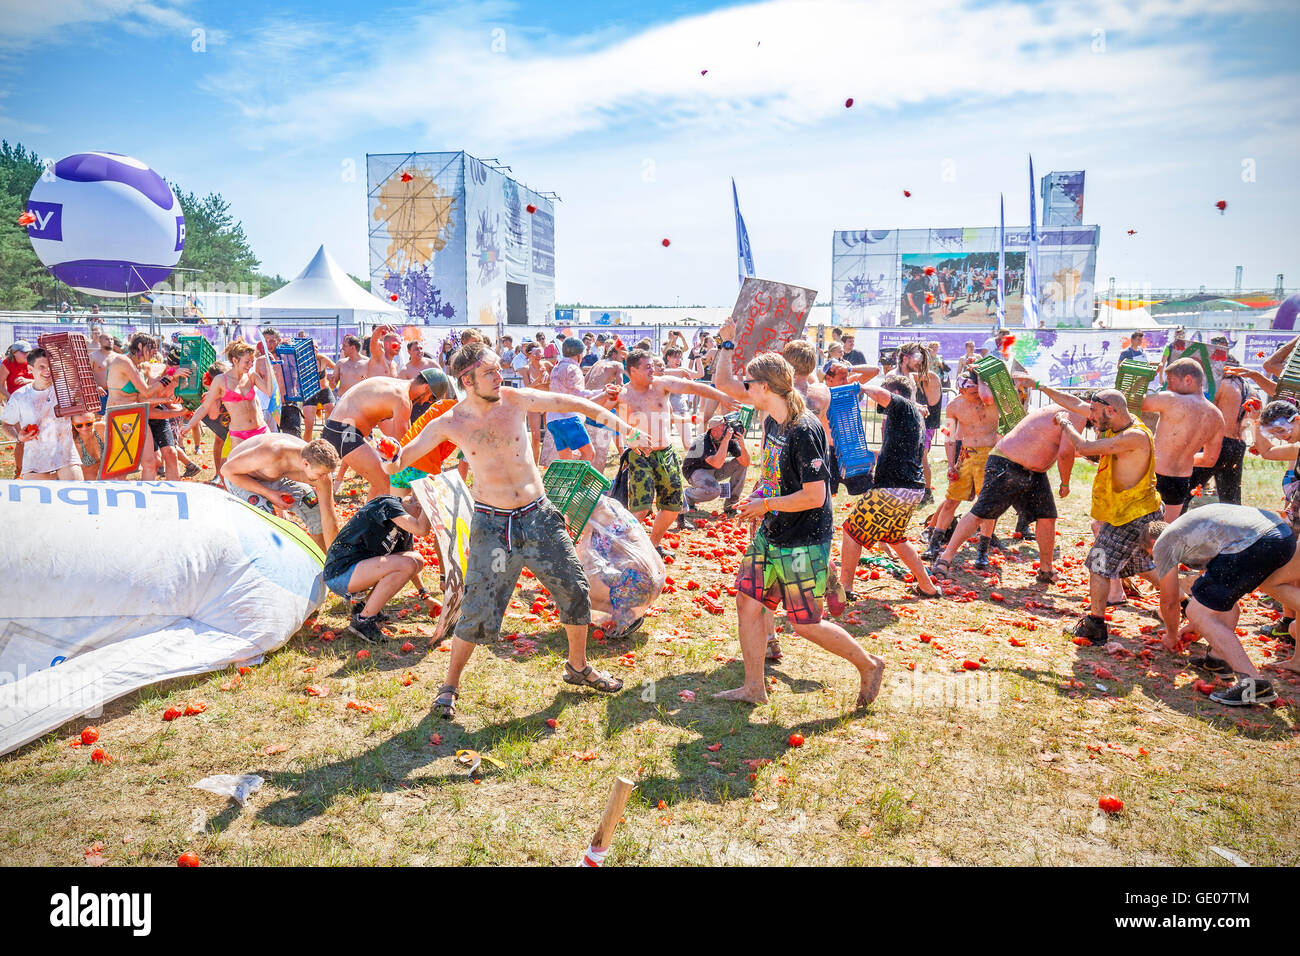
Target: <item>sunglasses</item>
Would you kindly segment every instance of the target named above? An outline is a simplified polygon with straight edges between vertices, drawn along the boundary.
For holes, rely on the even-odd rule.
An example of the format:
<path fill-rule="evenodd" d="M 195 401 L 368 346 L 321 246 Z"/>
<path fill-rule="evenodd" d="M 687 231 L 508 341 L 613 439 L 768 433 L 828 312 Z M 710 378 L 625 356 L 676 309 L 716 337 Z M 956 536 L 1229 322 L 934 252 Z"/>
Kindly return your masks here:
<path fill-rule="evenodd" d="M 747 392 L 750 390 L 751 385 L 757 384 L 761 384 L 761 380 L 745 380 L 743 383 L 744 387 Z"/>
<path fill-rule="evenodd" d="M 73 424 L 74 429 L 80 429 L 93 428 L 94 424 L 92 421 L 87 423 Z"/>

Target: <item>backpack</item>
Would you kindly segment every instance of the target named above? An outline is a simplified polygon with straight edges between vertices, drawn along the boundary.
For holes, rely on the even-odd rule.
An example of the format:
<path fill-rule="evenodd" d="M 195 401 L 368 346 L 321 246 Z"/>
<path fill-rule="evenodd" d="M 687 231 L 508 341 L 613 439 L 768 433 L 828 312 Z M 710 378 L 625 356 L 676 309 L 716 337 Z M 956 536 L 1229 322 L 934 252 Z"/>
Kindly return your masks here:
<path fill-rule="evenodd" d="M 632 453 L 632 449 L 626 449 L 620 459 L 618 470 L 607 495 L 624 507 L 628 508 L 629 478 L 630 468 L 629 457 Z"/>

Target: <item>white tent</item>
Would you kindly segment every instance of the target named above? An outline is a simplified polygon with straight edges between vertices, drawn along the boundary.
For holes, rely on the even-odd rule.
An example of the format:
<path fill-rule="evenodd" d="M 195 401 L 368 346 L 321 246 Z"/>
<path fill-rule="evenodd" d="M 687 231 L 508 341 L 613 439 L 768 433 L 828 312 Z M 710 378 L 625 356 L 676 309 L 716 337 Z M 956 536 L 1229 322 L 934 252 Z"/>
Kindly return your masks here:
<path fill-rule="evenodd" d="M 1137 307 L 1130 309 L 1116 309 L 1103 303 L 1098 308 L 1098 314 L 1093 324 L 1093 328 L 1148 329 L 1158 329 L 1164 327 L 1161 323 L 1154 319 L 1148 310 L 1143 307 Z"/>
<path fill-rule="evenodd" d="M 265 319 L 294 318 L 332 318 L 338 315 L 344 324 L 366 323 L 375 324 L 406 324 L 406 312 L 396 304 L 381 299 L 362 288 L 342 269 L 322 245 L 305 269 L 284 287 L 241 309 L 241 316 Z"/>

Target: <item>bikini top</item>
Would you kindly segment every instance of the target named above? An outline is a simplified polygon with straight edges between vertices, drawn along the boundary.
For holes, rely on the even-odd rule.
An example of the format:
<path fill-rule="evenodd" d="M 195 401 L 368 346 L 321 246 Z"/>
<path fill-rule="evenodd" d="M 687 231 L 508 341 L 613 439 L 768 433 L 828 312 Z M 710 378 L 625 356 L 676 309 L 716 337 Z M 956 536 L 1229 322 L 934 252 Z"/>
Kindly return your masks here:
<path fill-rule="evenodd" d="M 247 401 L 253 401 L 255 397 L 255 387 L 251 385 L 249 390 L 246 394 L 230 390 L 228 386 L 223 395 L 222 401 L 228 404 Z"/>

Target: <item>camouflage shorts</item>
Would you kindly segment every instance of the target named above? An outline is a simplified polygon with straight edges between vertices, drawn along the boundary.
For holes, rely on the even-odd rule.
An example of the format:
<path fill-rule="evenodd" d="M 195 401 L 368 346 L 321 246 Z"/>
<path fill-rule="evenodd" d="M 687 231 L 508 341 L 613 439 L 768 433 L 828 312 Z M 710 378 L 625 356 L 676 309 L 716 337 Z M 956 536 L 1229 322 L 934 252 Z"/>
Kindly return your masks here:
<path fill-rule="evenodd" d="M 506 611 L 523 568 L 527 567 L 551 593 L 562 623 L 586 625 L 590 622 L 589 586 L 586 572 L 577 556 L 562 515 L 549 500 L 542 498 L 539 505 L 526 513 L 507 516 L 475 511 L 470 528 L 465 579 L 465 592 L 454 636 L 476 644 L 487 644 L 496 640 Z"/>
<path fill-rule="evenodd" d="M 629 466 L 628 483 L 628 510 L 635 513 L 649 510 L 656 502 L 659 509 L 672 512 L 680 512 L 684 506 L 684 483 L 680 458 L 675 447 L 671 446 L 643 455 L 634 451 L 628 457 Z"/>

